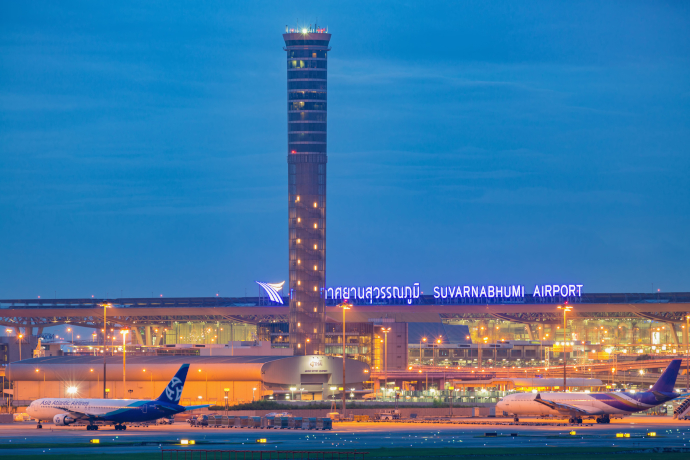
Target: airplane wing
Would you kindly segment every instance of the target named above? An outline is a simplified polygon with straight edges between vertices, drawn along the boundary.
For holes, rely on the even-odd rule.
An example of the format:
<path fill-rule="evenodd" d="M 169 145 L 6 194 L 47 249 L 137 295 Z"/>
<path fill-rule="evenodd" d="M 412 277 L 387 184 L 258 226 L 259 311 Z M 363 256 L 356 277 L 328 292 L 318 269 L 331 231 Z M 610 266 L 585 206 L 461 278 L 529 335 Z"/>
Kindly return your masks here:
<path fill-rule="evenodd" d="M 596 408 L 588 406 L 579 407 L 564 403 L 541 399 L 540 393 L 536 395 L 535 401 L 546 406 L 563 414 L 571 415 L 574 414 L 589 415 L 598 410 Z"/>
<path fill-rule="evenodd" d="M 63 410 L 76 420 L 103 420 L 108 421 L 110 416 L 121 413 L 125 410 L 135 410 L 140 408 L 138 407 L 126 407 L 118 408 L 113 411 L 97 414 L 79 411 L 78 411 L 64 407 L 57 407 L 57 409 Z"/>
<path fill-rule="evenodd" d="M 97 419 L 101 416 L 106 414 L 94 414 L 85 412 L 77 411 L 63 407 L 56 407 L 56 408 L 64 411 L 70 414 L 71 417 L 77 420 L 88 420 Z"/>
<path fill-rule="evenodd" d="M 197 409 L 206 408 L 211 406 L 210 404 L 208 405 L 203 405 L 189 406 L 185 406 L 185 411 L 189 411 Z"/>

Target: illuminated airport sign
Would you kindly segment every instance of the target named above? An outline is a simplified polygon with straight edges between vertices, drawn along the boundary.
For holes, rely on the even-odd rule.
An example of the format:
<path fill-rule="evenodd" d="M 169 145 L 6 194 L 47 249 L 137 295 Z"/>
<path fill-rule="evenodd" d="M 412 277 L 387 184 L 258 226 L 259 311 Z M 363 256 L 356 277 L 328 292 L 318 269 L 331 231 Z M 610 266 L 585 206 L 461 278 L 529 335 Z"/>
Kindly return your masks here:
<path fill-rule="evenodd" d="M 372 303 L 378 300 L 399 300 L 411 304 L 421 296 L 420 283 L 414 283 L 410 285 L 368 286 L 347 286 L 329 287 L 324 290 L 325 298 L 346 301 L 366 301 Z M 437 299 L 469 299 L 476 301 L 483 299 L 492 299 L 508 301 L 525 301 L 525 285 L 515 284 L 507 285 L 437 285 L 433 287 L 433 296 Z M 550 298 L 554 297 L 573 298 L 582 296 L 582 284 L 537 284 L 531 291 L 533 298 Z M 282 304 L 282 298 L 278 292 L 284 283 L 276 284 L 257 282 L 268 295 L 271 301 Z"/>
<path fill-rule="evenodd" d="M 330 287 L 325 290 L 326 299 L 347 300 L 366 300 L 370 301 L 388 299 L 406 300 L 409 305 L 420 296 L 420 283 L 416 283 L 412 285 L 390 286 L 374 286 Z M 438 285 L 433 287 L 434 298 L 441 299 L 483 299 L 502 299 L 508 301 L 525 300 L 525 285 L 464 285 L 442 286 Z M 581 297 L 583 284 L 545 284 L 535 286 L 532 292 L 533 297 Z"/>
<path fill-rule="evenodd" d="M 411 304 L 413 299 L 419 298 L 420 294 L 420 283 L 415 283 L 412 285 L 390 286 L 338 287 L 330 287 L 326 289 L 326 299 L 351 300 L 370 300 L 368 301 L 387 299 L 393 299 L 406 300 Z"/>

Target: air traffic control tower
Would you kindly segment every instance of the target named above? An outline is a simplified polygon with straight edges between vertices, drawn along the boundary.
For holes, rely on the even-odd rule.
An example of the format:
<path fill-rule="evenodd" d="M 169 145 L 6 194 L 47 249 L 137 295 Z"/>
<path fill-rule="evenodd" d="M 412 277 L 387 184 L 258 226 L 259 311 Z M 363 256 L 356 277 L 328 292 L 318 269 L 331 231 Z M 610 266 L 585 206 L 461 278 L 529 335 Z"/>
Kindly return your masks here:
<path fill-rule="evenodd" d="M 326 241 L 327 94 L 327 57 L 331 35 L 315 26 L 301 29 L 287 29 L 284 38 L 287 55 L 288 152 L 289 222 L 289 293 L 290 297 L 289 314 L 290 341 L 296 355 L 324 354 Z"/>

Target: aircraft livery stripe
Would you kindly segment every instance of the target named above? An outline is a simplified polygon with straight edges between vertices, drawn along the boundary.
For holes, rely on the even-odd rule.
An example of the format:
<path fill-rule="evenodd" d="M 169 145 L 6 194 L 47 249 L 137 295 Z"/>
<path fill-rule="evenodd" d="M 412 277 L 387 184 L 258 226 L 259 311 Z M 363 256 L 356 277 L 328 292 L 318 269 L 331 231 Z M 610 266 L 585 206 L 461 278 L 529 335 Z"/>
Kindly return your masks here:
<path fill-rule="evenodd" d="M 626 411 L 638 410 L 642 408 L 637 404 L 627 400 L 617 395 L 611 394 L 596 394 L 592 396 L 597 400 L 606 404 L 614 408 Z"/>

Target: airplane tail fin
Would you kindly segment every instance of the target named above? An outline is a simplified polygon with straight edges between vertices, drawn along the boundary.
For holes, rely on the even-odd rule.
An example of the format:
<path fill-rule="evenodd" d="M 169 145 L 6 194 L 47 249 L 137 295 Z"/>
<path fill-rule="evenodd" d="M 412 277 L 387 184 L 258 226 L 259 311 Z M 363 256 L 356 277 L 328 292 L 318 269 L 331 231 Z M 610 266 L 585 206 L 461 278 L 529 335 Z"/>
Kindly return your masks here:
<path fill-rule="evenodd" d="M 669 393 L 674 391 L 674 388 L 682 360 L 680 359 L 675 359 L 671 361 L 671 362 L 653 386 L 650 391 L 655 392 L 662 392 Z"/>
<path fill-rule="evenodd" d="M 155 400 L 158 401 L 175 404 L 179 404 L 180 399 L 189 368 L 189 364 L 183 364 L 176 373 L 160 396 Z"/>

